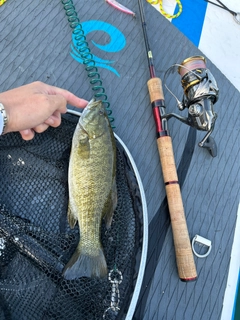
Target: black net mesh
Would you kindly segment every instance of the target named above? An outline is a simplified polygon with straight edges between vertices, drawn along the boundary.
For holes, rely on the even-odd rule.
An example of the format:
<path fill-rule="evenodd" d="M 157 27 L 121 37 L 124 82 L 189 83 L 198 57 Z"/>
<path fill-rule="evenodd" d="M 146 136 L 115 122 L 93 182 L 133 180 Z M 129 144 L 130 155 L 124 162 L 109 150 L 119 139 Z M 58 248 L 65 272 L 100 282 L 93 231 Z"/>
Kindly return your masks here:
<path fill-rule="evenodd" d="M 83 278 L 69 281 L 64 279 L 61 271 L 72 255 L 79 241 L 79 228 L 70 229 L 67 220 L 68 194 L 68 166 L 72 136 L 79 117 L 68 114 L 63 117 L 61 126 L 55 129 L 49 128 L 44 134 L 36 134 L 34 139 L 30 141 L 24 141 L 17 132 L 0 137 L 0 175 L 1 179 L 0 198 L 0 320 L 7 319 L 15 320 L 52 319 L 123 319 L 130 302 L 139 265 L 139 257 L 141 253 L 142 217 L 141 198 L 133 170 L 122 146 L 117 141 L 117 181 L 118 203 L 115 211 L 111 228 L 107 231 L 103 221 L 101 236 L 103 247 L 109 270 L 113 270 L 112 277 L 103 279 Z M 122 275 L 122 281 L 116 288 L 111 281 L 116 273 L 116 280 L 119 276 L 118 270 Z M 108 308 L 112 306 L 119 307 L 120 309 Z"/>

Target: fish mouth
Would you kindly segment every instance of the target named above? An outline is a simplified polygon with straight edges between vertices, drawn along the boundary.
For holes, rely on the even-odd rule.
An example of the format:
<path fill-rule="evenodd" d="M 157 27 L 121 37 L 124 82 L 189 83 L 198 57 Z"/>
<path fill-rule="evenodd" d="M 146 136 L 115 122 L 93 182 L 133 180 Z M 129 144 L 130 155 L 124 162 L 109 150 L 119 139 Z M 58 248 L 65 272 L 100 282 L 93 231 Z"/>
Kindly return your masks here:
<path fill-rule="evenodd" d="M 84 109 L 82 113 L 78 123 L 79 127 L 82 131 L 84 134 L 88 135 L 89 138 L 95 138 L 100 137 L 104 134 L 104 130 L 102 130 L 103 121 L 105 121 L 100 118 L 104 116 L 106 116 L 102 101 L 101 100 L 97 100 L 94 98 L 90 100 L 88 104 Z"/>
<path fill-rule="evenodd" d="M 102 105 L 102 101 L 101 100 L 97 100 L 94 98 L 92 98 L 89 102 L 87 106 L 85 107 L 90 110 L 94 108 L 96 108 L 96 106 L 100 105 L 98 104 Z"/>

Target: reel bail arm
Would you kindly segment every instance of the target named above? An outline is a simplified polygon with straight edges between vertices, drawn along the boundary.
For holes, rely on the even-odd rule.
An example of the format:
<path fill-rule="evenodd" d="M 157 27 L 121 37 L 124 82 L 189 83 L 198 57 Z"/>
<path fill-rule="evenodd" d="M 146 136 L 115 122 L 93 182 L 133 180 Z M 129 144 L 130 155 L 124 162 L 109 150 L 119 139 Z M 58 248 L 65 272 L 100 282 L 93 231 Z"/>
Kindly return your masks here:
<path fill-rule="evenodd" d="M 180 102 L 174 94 L 166 87 L 169 91 L 176 99 L 178 103 L 178 107 L 180 111 L 184 110 L 186 107 L 188 110 L 188 117 L 183 117 L 175 113 L 170 113 L 162 115 L 162 118 L 167 120 L 173 117 L 190 126 L 198 130 L 207 132 L 204 138 L 199 142 L 199 146 L 207 149 L 214 158 L 217 154 L 217 147 L 214 139 L 210 136 L 214 129 L 216 118 L 217 120 L 217 113 L 215 113 L 213 106 L 218 99 L 219 90 L 215 79 L 211 73 L 206 67 L 205 58 L 201 56 L 194 56 L 185 60 L 179 65 L 176 64 L 169 68 L 165 74 L 174 67 L 178 66 L 178 72 L 182 77 L 181 81 L 184 92 L 182 102 Z"/>

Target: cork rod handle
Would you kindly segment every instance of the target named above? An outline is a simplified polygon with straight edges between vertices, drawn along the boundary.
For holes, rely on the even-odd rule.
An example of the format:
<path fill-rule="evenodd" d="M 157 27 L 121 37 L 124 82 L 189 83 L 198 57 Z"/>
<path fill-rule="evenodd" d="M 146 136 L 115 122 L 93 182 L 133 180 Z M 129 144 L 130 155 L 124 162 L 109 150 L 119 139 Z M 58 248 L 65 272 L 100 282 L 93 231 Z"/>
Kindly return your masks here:
<path fill-rule="evenodd" d="M 182 199 L 176 168 L 171 137 L 168 135 L 160 135 L 157 141 L 160 159 L 166 191 L 167 198 L 170 216 L 173 235 L 179 278 L 183 281 L 195 280 L 197 276 L 196 268 L 190 243 L 189 235 L 183 206 Z M 150 97 L 152 103 L 157 100 L 164 100 L 161 80 L 158 78 L 153 78 L 148 81 L 148 86 Z"/>

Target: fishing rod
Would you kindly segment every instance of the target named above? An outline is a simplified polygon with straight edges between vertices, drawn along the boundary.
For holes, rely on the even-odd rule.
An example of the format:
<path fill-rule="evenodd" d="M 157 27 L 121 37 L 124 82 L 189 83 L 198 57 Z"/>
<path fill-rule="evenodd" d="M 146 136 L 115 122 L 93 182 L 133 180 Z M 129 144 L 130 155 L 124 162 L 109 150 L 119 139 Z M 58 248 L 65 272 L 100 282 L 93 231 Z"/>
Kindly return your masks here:
<path fill-rule="evenodd" d="M 166 192 L 170 216 L 173 235 L 179 278 L 183 281 L 191 281 L 197 279 L 197 274 L 189 237 L 189 236 L 180 189 L 173 152 L 172 141 L 167 128 L 167 119 L 164 118 L 165 112 L 165 105 L 161 79 L 156 76 L 154 67 L 152 51 L 151 51 L 148 38 L 144 10 L 142 0 L 138 0 L 139 4 L 144 40 L 147 53 L 150 78 L 147 83 L 150 99 L 152 106 L 153 114 L 156 126 L 157 138 L 157 143 L 159 152 Z"/>

